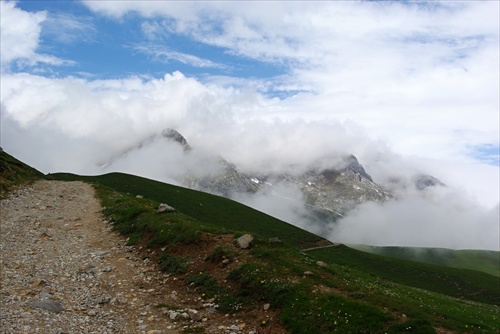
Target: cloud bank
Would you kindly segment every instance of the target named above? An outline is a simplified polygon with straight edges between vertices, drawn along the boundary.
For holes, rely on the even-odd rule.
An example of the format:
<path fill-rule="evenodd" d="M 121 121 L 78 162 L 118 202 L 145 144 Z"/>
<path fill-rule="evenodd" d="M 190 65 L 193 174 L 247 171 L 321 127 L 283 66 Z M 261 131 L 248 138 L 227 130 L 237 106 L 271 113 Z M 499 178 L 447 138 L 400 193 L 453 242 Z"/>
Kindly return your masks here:
<path fill-rule="evenodd" d="M 478 206 L 473 206 L 455 194 L 436 202 L 416 197 L 410 197 L 380 205 L 373 203 L 365 203 L 358 207 L 345 218 L 331 228 L 326 237 L 332 240 L 352 244 L 361 244 L 381 246 L 437 247 L 455 249 L 481 249 L 500 250 L 499 237 L 500 233 L 499 218 L 499 206 L 486 211 Z"/>

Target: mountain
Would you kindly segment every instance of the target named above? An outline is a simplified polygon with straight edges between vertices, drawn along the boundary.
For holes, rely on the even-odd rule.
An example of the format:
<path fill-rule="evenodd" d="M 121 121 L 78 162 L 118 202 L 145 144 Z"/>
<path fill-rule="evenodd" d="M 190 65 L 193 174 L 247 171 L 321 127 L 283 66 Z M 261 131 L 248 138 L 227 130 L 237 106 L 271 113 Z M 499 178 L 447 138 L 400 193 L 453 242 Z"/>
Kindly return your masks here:
<path fill-rule="evenodd" d="M 430 187 L 443 186 L 447 186 L 438 179 L 432 176 L 428 175 L 421 174 L 416 176 L 414 181 L 415 185 L 418 190 L 423 190 Z"/>
<path fill-rule="evenodd" d="M 167 139 L 175 142 L 181 145 L 184 150 L 185 151 L 189 151 L 192 149 L 191 148 L 187 141 L 180 133 L 173 129 L 167 128 L 162 132 L 162 136 Z"/>
<path fill-rule="evenodd" d="M 282 187 L 276 187 L 278 184 L 286 188 L 293 187 L 300 189 L 305 199 L 303 205 L 314 210 L 326 211 L 341 216 L 355 205 L 369 201 L 383 202 L 393 197 L 388 191 L 374 182 L 372 178 L 365 170 L 354 155 L 349 155 L 342 158 L 339 166 L 325 167 L 315 167 L 322 164 L 314 161 L 306 172 L 298 174 L 284 173 L 269 173 L 260 170 L 253 175 L 239 171 L 237 166 L 222 158 L 218 158 L 220 168 L 218 172 L 207 176 L 187 176 L 182 183 L 191 188 L 231 198 L 236 194 L 269 194 L 279 197 L 286 197 L 286 193 L 279 192 Z M 169 136 L 183 146 L 190 147 L 184 137 L 174 130 L 168 129 Z"/>
<path fill-rule="evenodd" d="M 482 250 L 455 250 L 439 248 L 405 247 L 381 247 L 362 245 L 349 245 L 349 247 L 365 252 L 390 257 L 412 261 L 426 263 L 440 266 L 475 270 L 484 272 L 494 276 L 500 277 L 500 255 L 498 251 Z"/>
<path fill-rule="evenodd" d="M 263 170 L 251 171 L 241 171 L 238 166 L 220 156 L 208 156 L 204 153 L 202 162 L 196 172 L 187 169 L 177 173 L 174 179 L 181 184 L 190 188 L 238 200 L 261 196 L 288 201 L 295 211 L 301 212 L 302 218 L 312 222 L 317 227 L 316 232 L 327 224 L 343 216 L 357 205 L 367 202 L 375 202 L 382 203 L 394 197 L 391 191 L 376 183 L 356 157 L 352 155 L 325 158 L 319 161 L 311 161 L 308 168 L 297 171 L 280 173 Z M 156 134 L 140 141 L 135 145 L 123 151 L 104 165 L 109 166 L 115 161 L 135 151 L 139 151 L 154 143 L 163 140 L 177 144 L 183 149 L 185 162 L 173 161 L 169 164 L 177 164 L 181 169 L 189 165 L 187 161 L 195 155 L 201 153 L 192 149 L 186 138 L 175 129 L 167 128 L 160 134 Z M 422 174 L 415 177 L 412 187 L 422 191 L 429 187 L 444 186 L 442 182 L 432 176 Z M 393 187 L 402 188 L 409 186 L 394 178 Z M 296 196 L 289 196 L 291 191 Z M 211 166 L 204 169 L 204 165 Z"/>

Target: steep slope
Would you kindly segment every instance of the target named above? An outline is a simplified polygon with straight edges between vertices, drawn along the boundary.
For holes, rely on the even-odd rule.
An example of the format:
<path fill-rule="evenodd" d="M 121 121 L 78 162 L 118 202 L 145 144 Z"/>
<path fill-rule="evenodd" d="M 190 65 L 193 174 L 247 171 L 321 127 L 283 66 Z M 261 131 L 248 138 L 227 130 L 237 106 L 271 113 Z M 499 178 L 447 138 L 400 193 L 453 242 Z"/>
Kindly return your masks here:
<path fill-rule="evenodd" d="M 257 193 L 261 188 L 258 183 L 256 183 L 254 179 L 242 173 L 240 173 L 235 165 L 220 157 L 218 161 L 220 168 L 218 172 L 211 175 L 203 176 L 195 176 L 193 175 L 185 177 L 182 183 L 189 188 L 196 189 L 230 198 L 239 193 Z"/>
<path fill-rule="evenodd" d="M 8 154 L 0 148 L 0 198 L 3 198 L 7 192 L 16 186 L 33 182 L 44 177 L 43 173 L 40 172 L 24 163 L 20 161 Z"/>

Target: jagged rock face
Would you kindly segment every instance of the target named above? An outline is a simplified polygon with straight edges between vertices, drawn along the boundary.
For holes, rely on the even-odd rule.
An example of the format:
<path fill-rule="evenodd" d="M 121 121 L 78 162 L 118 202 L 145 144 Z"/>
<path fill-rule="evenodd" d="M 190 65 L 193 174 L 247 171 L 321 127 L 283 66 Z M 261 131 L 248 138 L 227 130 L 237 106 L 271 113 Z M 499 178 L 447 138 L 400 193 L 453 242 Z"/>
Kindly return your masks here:
<path fill-rule="evenodd" d="M 374 182 L 369 174 L 368 175 L 355 156 L 351 155 L 345 158 L 345 167 L 341 168 L 334 168 L 312 169 L 298 176 L 294 176 L 285 174 L 272 177 L 279 182 L 297 186 L 302 190 L 308 207 L 336 213 L 341 215 L 357 204 L 363 203 L 369 201 L 383 202 L 391 198 L 392 195 Z M 259 184 L 270 184 L 261 181 L 258 178 Z"/>
<path fill-rule="evenodd" d="M 185 186 L 226 197 L 230 197 L 236 193 L 255 193 L 259 190 L 259 186 L 253 182 L 249 177 L 237 171 L 236 166 L 223 159 L 219 159 L 219 163 L 221 168 L 219 173 L 200 178 L 191 177 L 187 177 L 184 181 Z"/>
<path fill-rule="evenodd" d="M 306 200 L 305 205 L 310 208 L 324 210 L 341 215 L 357 204 L 372 201 L 382 202 L 392 197 L 391 194 L 373 182 L 371 176 L 367 174 L 363 167 L 354 156 L 350 155 L 345 158 L 345 167 L 340 169 L 312 169 L 300 175 L 282 174 L 266 174 L 261 172 L 259 176 L 252 176 L 239 172 L 236 166 L 222 159 L 220 161 L 222 168 L 219 174 L 204 178 L 197 179 L 193 178 L 188 181 L 185 186 L 228 197 L 238 193 L 273 193 L 278 196 L 287 196 L 276 192 L 274 185 L 278 184 L 282 185 L 293 186 L 301 190 Z"/>
<path fill-rule="evenodd" d="M 418 190 L 423 190 L 430 187 L 441 186 L 442 186 L 446 187 L 447 186 L 438 179 L 429 175 L 418 175 L 415 179 L 415 185 Z"/>
<path fill-rule="evenodd" d="M 339 213 L 343 213 L 348 210 L 354 205 L 370 201 L 382 202 L 392 198 L 391 194 L 372 181 L 371 177 L 365 172 L 360 164 L 361 169 L 353 169 L 349 167 L 339 170 L 325 170 L 318 172 L 309 173 L 306 183 L 302 182 L 302 189 L 306 197 L 306 202 L 313 207 Z"/>
<path fill-rule="evenodd" d="M 184 151 L 188 151 L 192 149 L 191 148 L 187 141 L 180 133 L 173 129 L 167 128 L 162 132 L 162 136 L 168 139 L 178 143 L 183 147 Z"/>

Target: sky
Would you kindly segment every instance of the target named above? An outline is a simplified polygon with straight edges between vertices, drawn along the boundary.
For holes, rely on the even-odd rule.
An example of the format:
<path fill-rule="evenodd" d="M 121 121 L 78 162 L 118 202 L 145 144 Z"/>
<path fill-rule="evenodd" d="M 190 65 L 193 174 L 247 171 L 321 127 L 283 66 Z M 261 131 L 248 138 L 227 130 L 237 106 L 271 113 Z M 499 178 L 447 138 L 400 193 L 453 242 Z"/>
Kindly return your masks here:
<path fill-rule="evenodd" d="M 96 174 L 117 169 L 167 181 L 179 170 L 167 159 L 181 154 L 173 148 L 154 143 L 141 152 L 131 154 L 105 169 L 100 168 L 137 144 L 160 134 L 166 128 L 175 128 L 187 138 L 191 146 L 208 153 L 219 154 L 245 171 L 298 168 L 323 157 L 339 153 L 356 155 L 373 179 L 383 186 L 393 177 L 408 178 L 417 172 L 432 174 L 448 186 L 448 192 L 461 195 L 430 195 L 423 199 L 408 195 L 405 200 L 379 208 L 368 204 L 352 216 L 348 226 L 359 227 L 331 232 L 357 243 L 360 229 L 367 231 L 365 219 L 385 209 L 378 222 L 369 226 L 377 230 L 403 228 L 399 222 L 407 207 L 425 207 L 430 226 L 440 225 L 443 215 L 465 220 L 453 228 L 466 235 L 491 234 L 487 248 L 498 248 L 498 223 L 500 172 L 499 136 L 500 84 L 499 1 L 258 1 L 41 1 L 1 1 L 1 123 L 0 144 L 4 150 L 43 172 L 66 171 L 83 174 Z M 450 231 L 449 224 L 436 228 L 438 238 Z M 491 222 L 486 228 L 473 224 L 477 219 Z M 384 226 L 388 220 L 398 225 Z"/>

